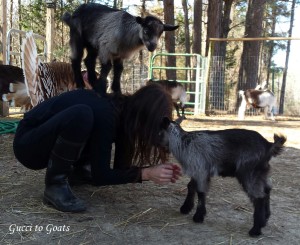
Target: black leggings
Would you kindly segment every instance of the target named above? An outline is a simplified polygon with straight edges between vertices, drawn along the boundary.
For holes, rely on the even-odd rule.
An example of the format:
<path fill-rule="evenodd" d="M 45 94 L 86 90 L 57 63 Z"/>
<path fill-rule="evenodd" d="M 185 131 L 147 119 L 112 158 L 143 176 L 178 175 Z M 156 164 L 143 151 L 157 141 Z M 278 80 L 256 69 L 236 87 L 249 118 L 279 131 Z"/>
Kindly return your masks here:
<path fill-rule="evenodd" d="M 89 137 L 93 127 L 94 121 L 94 117 L 92 109 L 89 106 L 81 104 L 77 104 L 59 112 L 40 125 L 32 126 L 27 126 L 21 123 L 21 121 L 16 133 L 14 141 L 14 152 L 17 159 L 26 167 L 35 170 L 47 167 L 48 162 L 51 152 L 56 141 L 59 135 L 66 140 L 76 143 L 84 143 Z"/>

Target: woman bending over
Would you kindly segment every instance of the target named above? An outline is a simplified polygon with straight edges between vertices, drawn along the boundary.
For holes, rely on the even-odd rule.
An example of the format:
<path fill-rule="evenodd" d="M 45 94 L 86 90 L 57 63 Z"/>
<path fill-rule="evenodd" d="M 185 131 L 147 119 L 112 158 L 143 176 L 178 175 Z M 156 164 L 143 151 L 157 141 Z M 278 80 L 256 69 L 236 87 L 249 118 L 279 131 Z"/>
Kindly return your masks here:
<path fill-rule="evenodd" d="M 181 174 L 181 170 L 176 164 L 166 163 L 168 153 L 158 146 L 160 126 L 164 117 L 172 118 L 172 101 L 170 96 L 159 84 L 152 84 L 142 88 L 133 94 L 128 96 L 120 95 L 101 97 L 92 90 L 77 90 L 64 93 L 45 101 L 26 113 L 20 122 L 15 135 L 13 147 L 15 155 L 19 162 L 28 168 L 35 170 L 47 168 L 45 179 L 44 202 L 53 206 L 58 210 L 66 212 L 78 212 L 86 210 L 84 202 L 73 194 L 69 184 L 69 180 L 75 182 L 83 181 L 97 186 L 106 185 L 113 185 L 138 182 L 149 180 L 159 184 L 165 184 L 176 181 Z M 111 168 L 111 155 L 114 144 L 113 166 Z M 86 171 L 88 166 L 91 171 Z"/>

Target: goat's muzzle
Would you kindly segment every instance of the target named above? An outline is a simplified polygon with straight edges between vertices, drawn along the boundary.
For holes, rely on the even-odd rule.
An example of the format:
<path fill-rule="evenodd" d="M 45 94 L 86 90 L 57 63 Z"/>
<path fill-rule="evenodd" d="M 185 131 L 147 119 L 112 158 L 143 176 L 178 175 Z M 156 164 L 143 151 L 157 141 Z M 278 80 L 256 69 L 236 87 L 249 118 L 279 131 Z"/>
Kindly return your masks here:
<path fill-rule="evenodd" d="M 147 48 L 149 52 L 152 52 L 156 49 L 157 45 L 156 43 L 150 43 L 146 45 Z"/>

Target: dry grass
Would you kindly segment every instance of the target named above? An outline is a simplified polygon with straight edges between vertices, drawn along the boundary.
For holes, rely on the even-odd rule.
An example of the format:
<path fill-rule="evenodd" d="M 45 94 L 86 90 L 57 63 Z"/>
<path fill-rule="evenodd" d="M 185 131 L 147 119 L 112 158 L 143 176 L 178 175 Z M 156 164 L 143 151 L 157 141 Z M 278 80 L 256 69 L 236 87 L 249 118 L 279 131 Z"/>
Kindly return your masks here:
<path fill-rule="evenodd" d="M 254 118 L 241 122 L 233 118 L 223 117 L 206 118 L 204 117 L 190 118 L 181 124 L 187 130 L 210 129 L 221 129 L 235 127 L 253 129 L 258 131 L 271 141 L 275 132 L 282 132 L 288 136 L 287 147 L 283 154 L 271 160 L 273 189 L 271 196 L 271 206 L 272 214 L 267 227 L 263 229 L 264 236 L 256 238 L 250 238 L 247 234 L 252 224 L 252 207 L 248 199 L 235 180 L 230 178 L 213 178 L 207 201 L 207 217 L 203 224 L 195 224 L 192 220 L 193 212 L 188 215 L 181 215 L 178 211 L 185 198 L 188 180 L 185 176 L 176 184 L 164 186 L 155 185 L 149 182 L 116 186 L 95 187 L 86 185 L 73 188 L 74 192 L 87 202 L 88 208 L 86 212 L 77 214 L 63 213 L 55 210 L 43 204 L 42 199 L 44 184 L 44 170 L 38 171 L 31 171 L 22 166 L 14 157 L 12 147 L 13 134 L 0 135 L 0 244 L 151 244 L 281 244 L 299 244 L 300 238 L 300 192 L 299 188 L 300 180 L 300 144 L 299 137 L 300 119 L 294 118 L 281 118 L 276 122 L 260 121 L 260 118 Z M 9 227 L 12 225 L 32 227 L 32 230 L 14 231 L 12 235 Z M 35 227 L 42 227 L 43 231 L 36 231 Z"/>

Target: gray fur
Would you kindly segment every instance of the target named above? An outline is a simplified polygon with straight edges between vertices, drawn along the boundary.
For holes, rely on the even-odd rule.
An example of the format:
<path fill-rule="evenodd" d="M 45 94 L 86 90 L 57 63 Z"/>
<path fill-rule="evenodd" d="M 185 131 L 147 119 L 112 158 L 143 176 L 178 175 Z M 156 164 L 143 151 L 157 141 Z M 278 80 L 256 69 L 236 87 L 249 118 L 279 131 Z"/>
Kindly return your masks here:
<path fill-rule="evenodd" d="M 105 63 L 110 60 L 118 58 L 125 59 L 130 58 L 134 53 L 136 51 L 143 48 L 143 45 L 140 41 L 142 29 L 141 25 L 138 24 L 134 18 L 130 16 L 125 12 L 121 11 L 118 11 L 103 15 L 101 19 L 97 19 L 94 27 L 95 33 L 92 35 L 86 37 L 93 46 L 98 48 L 99 53 L 98 53 L 101 63 Z M 124 28 L 125 24 L 127 28 Z"/>
<path fill-rule="evenodd" d="M 148 16 L 144 18 L 133 16 L 124 11 L 110 8 L 104 5 L 93 3 L 79 5 L 73 14 L 65 13 L 62 17 L 63 21 L 70 27 L 70 35 L 71 57 L 74 74 L 77 87 L 81 88 L 85 87 L 80 73 L 81 67 L 81 62 L 83 55 L 83 49 L 87 48 L 87 57 L 85 61 L 91 85 L 98 93 L 105 93 L 106 89 L 106 79 L 112 67 L 114 68 L 114 78 L 112 84 L 112 90 L 115 92 L 121 92 L 120 82 L 121 74 L 123 70 L 123 60 L 129 58 L 139 50 L 145 47 L 151 52 L 157 48 L 158 41 L 163 31 L 173 31 L 179 27 L 164 24 L 157 18 L 153 16 Z M 101 66 L 100 78 L 97 80 L 95 73 L 95 63 L 98 56 Z"/>
<path fill-rule="evenodd" d="M 189 176 L 191 180 L 188 186 L 188 194 L 184 204 L 181 208 L 181 213 L 188 213 L 193 208 L 193 196 L 197 191 L 199 201 L 194 218 L 194 222 L 203 222 L 206 213 L 205 202 L 205 197 L 209 187 L 210 178 L 217 175 L 224 177 L 236 177 L 254 205 L 254 227 L 248 232 L 252 236 L 256 236 L 261 234 L 261 228 L 265 226 L 270 214 L 269 200 L 270 200 L 271 183 L 268 175 L 270 167 L 269 162 L 272 156 L 278 155 L 282 150 L 286 139 L 284 136 L 274 135 L 274 143 L 269 142 L 258 133 L 254 131 L 242 129 L 232 129 L 216 131 L 196 131 L 188 132 L 183 130 L 178 123 L 169 121 L 165 119 L 162 125 L 161 141 L 161 145 L 167 147 L 181 165 L 184 173 Z"/>

